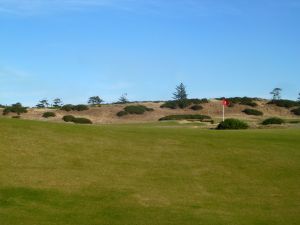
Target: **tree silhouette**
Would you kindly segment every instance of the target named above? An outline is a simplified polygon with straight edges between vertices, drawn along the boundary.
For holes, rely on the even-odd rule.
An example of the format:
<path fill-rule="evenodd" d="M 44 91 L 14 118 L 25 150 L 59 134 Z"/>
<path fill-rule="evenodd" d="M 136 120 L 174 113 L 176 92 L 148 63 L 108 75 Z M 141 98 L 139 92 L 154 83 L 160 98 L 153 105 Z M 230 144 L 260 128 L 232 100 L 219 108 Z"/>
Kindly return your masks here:
<path fill-rule="evenodd" d="M 275 100 L 280 100 L 281 99 L 281 95 L 282 89 L 280 88 L 274 88 L 272 92 L 269 93 L 272 95 L 272 99 Z"/>

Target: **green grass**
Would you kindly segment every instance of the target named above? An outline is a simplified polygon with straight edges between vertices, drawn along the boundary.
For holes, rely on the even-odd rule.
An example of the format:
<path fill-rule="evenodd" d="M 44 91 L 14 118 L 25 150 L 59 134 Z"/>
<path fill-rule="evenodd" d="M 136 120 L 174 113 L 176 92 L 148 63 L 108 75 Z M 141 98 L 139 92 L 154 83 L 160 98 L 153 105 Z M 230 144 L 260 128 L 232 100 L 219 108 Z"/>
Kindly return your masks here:
<path fill-rule="evenodd" d="M 5 119 L 0 119 L 0 225 L 7 225 L 111 225 L 159 225 L 164 224 L 177 225 L 191 225 L 195 224 L 212 225 L 293 225 L 300 224 L 300 129 L 228 131 L 221 131 L 198 129 L 194 127 L 162 127 L 155 125 L 120 125 L 92 126 Z"/>

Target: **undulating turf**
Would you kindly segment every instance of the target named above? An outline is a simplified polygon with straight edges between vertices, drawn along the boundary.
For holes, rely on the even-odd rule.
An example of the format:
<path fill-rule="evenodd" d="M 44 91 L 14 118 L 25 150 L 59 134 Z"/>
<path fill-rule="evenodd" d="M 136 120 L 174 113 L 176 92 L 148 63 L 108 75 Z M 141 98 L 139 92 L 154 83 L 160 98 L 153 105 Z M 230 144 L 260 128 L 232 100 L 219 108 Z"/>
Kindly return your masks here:
<path fill-rule="evenodd" d="M 92 126 L 63 124 L 7 119 L 0 119 L 0 225 L 96 225 L 100 224 L 125 225 L 160 225 L 164 224 L 181 225 L 203 224 L 208 225 L 285 225 L 300 225 L 300 129 L 229 131 L 206 130 L 195 127 L 174 127 L 151 125 L 122 125 Z"/>

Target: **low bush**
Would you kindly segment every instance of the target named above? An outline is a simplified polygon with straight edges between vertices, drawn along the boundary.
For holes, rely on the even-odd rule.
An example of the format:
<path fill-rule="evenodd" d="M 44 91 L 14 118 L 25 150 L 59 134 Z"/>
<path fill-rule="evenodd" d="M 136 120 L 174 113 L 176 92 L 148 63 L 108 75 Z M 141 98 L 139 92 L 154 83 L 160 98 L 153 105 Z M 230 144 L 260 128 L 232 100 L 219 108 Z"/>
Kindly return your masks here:
<path fill-rule="evenodd" d="M 263 121 L 262 124 L 265 125 L 278 124 L 282 124 L 286 122 L 283 120 L 283 119 L 275 117 L 271 117 L 273 118 L 269 118 Z"/>
<path fill-rule="evenodd" d="M 195 111 L 201 110 L 204 108 L 200 105 L 194 105 L 190 108 Z"/>
<path fill-rule="evenodd" d="M 163 108 L 168 108 L 173 109 L 182 108 L 180 109 L 186 108 L 191 105 L 193 104 L 197 105 L 207 103 L 209 102 L 208 99 L 204 98 L 205 99 L 190 99 L 180 100 L 168 101 L 161 105 L 160 107 Z"/>
<path fill-rule="evenodd" d="M 300 115 L 300 107 L 292 110 L 290 111 L 296 115 Z"/>
<path fill-rule="evenodd" d="M 82 105 L 84 104 L 76 105 L 68 104 L 63 106 L 62 105 L 61 110 L 63 110 L 68 112 L 71 111 L 84 111 L 89 109 L 90 108 L 86 105 Z"/>
<path fill-rule="evenodd" d="M 249 125 L 243 121 L 236 119 L 226 119 L 226 120 L 222 122 L 218 125 L 217 129 L 222 130 L 227 130 L 225 129 L 234 130 L 241 129 L 245 129 L 249 128 Z"/>
<path fill-rule="evenodd" d="M 65 122 L 71 122 L 79 124 L 92 124 L 92 121 L 86 118 L 77 118 L 71 115 L 67 115 L 62 118 Z"/>
<path fill-rule="evenodd" d="M 16 119 L 20 119 L 22 117 L 18 115 L 19 116 L 13 116 L 10 118 Z"/>
<path fill-rule="evenodd" d="M 209 103 L 209 100 L 205 98 L 201 99 L 188 99 L 188 101 L 192 104 L 202 104 Z"/>
<path fill-rule="evenodd" d="M 176 101 L 168 101 L 166 102 L 159 107 L 161 108 L 165 108 L 176 109 L 178 106 Z"/>
<path fill-rule="evenodd" d="M 124 111 L 121 111 L 116 114 L 118 117 L 122 117 L 123 116 L 128 115 L 128 112 Z"/>
<path fill-rule="evenodd" d="M 67 115 L 62 118 L 65 122 L 73 122 L 75 118 L 75 117 L 71 115 Z"/>
<path fill-rule="evenodd" d="M 47 112 L 43 113 L 42 117 L 47 118 L 52 117 L 56 117 L 56 114 L 53 112 Z"/>
<path fill-rule="evenodd" d="M 22 104 L 21 103 L 18 103 L 14 104 L 10 106 L 5 107 L 3 111 L 3 115 L 6 115 L 10 113 L 17 113 L 19 115 L 22 113 L 27 113 L 27 108 L 22 106 Z"/>
<path fill-rule="evenodd" d="M 92 124 L 92 121 L 90 119 L 84 118 L 74 118 L 72 122 L 79 124 Z"/>
<path fill-rule="evenodd" d="M 248 115 L 262 116 L 263 114 L 263 112 L 253 109 L 247 109 L 243 110 L 244 113 Z"/>
<path fill-rule="evenodd" d="M 128 113 L 129 114 L 143 114 L 147 111 L 153 111 L 153 109 L 147 107 L 142 105 L 133 105 L 129 106 L 126 106 L 124 109 L 124 111 Z"/>
<path fill-rule="evenodd" d="M 202 115 L 169 115 L 171 116 L 167 116 L 159 119 L 159 121 L 176 120 L 200 120 L 198 121 L 210 120 L 211 122 L 211 118 L 210 116 Z"/>
<path fill-rule="evenodd" d="M 269 104 L 273 104 L 279 107 L 290 108 L 298 106 L 300 106 L 300 103 L 296 101 L 289 100 L 285 100 L 283 99 L 281 100 L 273 100 L 268 103 Z"/>
<path fill-rule="evenodd" d="M 62 105 L 61 110 L 67 111 L 68 112 L 73 110 L 73 106 L 74 105 L 68 104 L 63 106 Z"/>
<path fill-rule="evenodd" d="M 84 111 L 89 109 L 90 108 L 86 105 L 81 104 L 79 105 L 75 105 L 73 108 L 74 111 Z"/>
<path fill-rule="evenodd" d="M 293 120 L 295 121 L 289 121 L 290 124 L 299 124 L 300 122 L 300 121 Z"/>

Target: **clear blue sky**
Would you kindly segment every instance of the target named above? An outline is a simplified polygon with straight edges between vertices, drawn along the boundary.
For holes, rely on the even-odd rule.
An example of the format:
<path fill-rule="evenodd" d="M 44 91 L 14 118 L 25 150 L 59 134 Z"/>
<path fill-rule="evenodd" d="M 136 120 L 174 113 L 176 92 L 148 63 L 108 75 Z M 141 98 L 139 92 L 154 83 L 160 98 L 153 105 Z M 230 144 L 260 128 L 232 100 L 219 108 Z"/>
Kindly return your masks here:
<path fill-rule="evenodd" d="M 128 93 L 129 100 L 163 100 L 170 99 L 175 86 L 182 81 L 186 85 L 190 97 L 250 96 L 269 97 L 269 92 L 275 87 L 283 88 L 283 98 L 296 99 L 300 88 L 300 0 L 294 0 L 111 0 L 0 0 L 0 104 L 10 104 L 19 101 L 27 105 L 34 105 L 42 98 L 52 99 L 60 96 L 65 103 L 84 103 L 89 96 L 99 95 L 107 102 L 116 101 L 122 93 Z"/>

